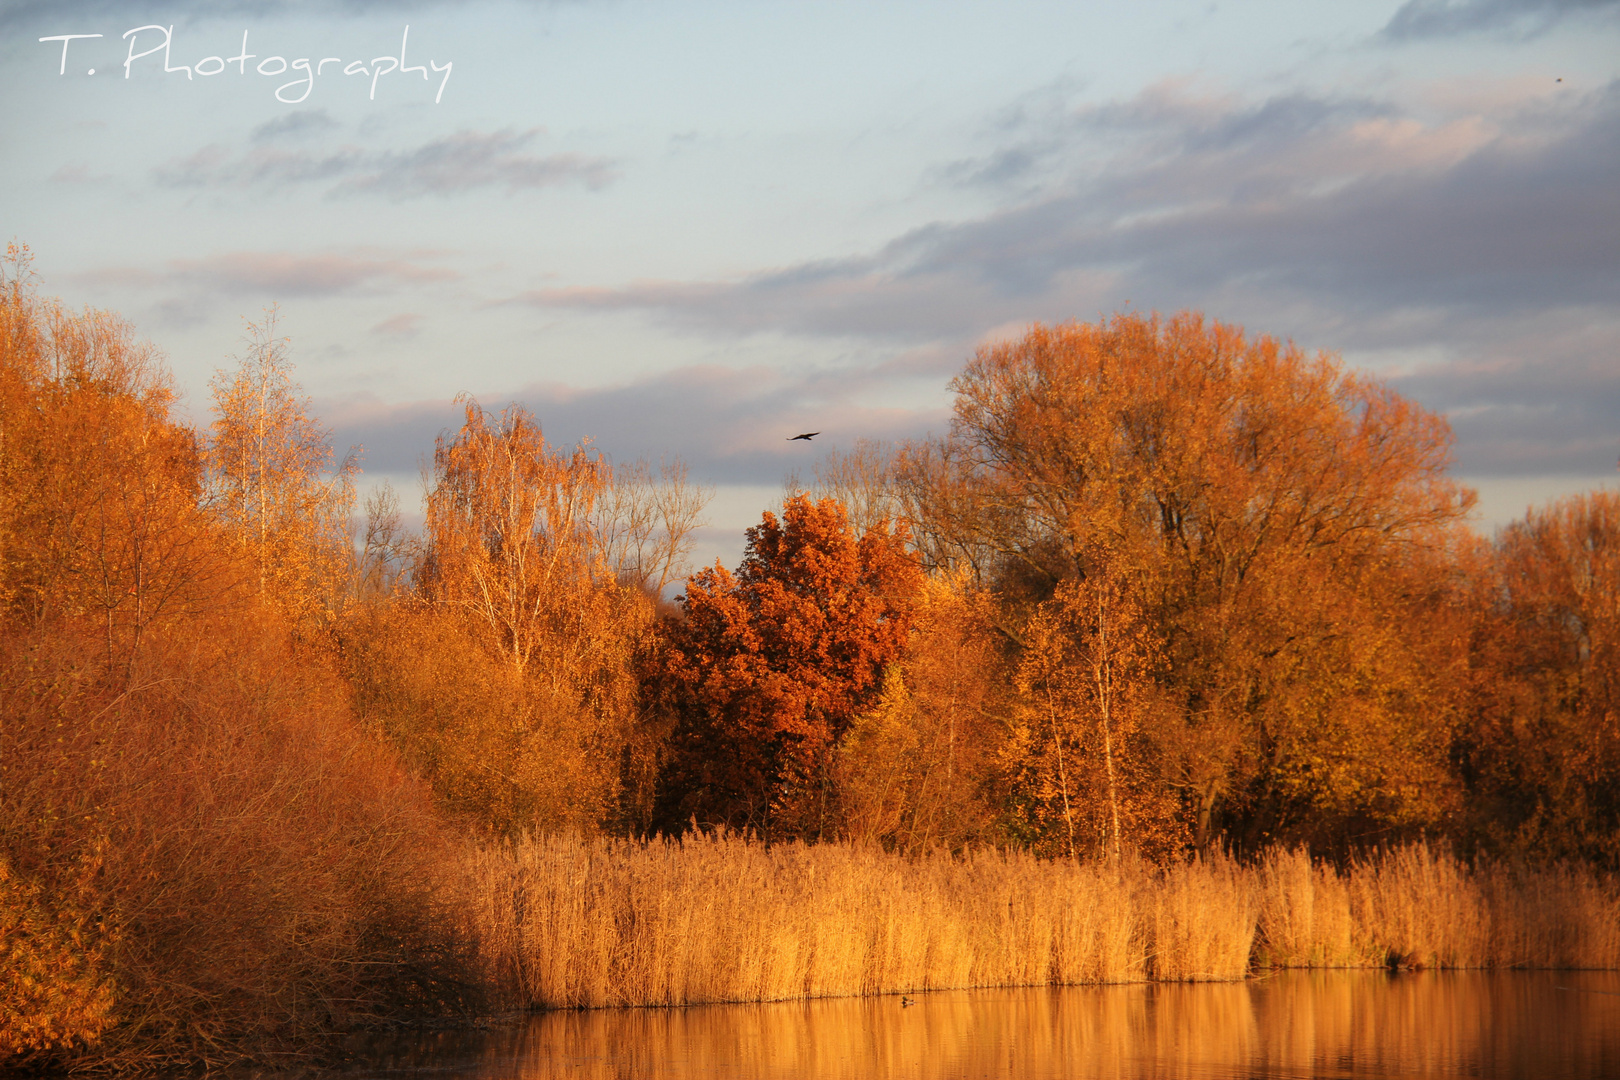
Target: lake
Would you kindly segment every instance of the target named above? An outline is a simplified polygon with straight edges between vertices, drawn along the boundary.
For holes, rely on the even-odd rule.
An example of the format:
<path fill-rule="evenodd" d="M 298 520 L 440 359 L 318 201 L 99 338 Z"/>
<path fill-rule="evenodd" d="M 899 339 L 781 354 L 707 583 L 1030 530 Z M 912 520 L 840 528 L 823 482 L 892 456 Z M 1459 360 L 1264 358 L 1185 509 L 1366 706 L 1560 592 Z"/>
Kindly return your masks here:
<path fill-rule="evenodd" d="M 484 1080 L 688 1078 L 956 1078 L 960 1077 L 1077 1078 L 1389 1077 L 1620 1078 L 1620 972 L 1289 972 L 1240 984 L 1174 984 L 955 991 L 918 994 L 910 1007 L 894 996 L 762 1004 L 554 1012 L 491 1031 L 440 1032 L 369 1043 L 351 1076 Z"/>

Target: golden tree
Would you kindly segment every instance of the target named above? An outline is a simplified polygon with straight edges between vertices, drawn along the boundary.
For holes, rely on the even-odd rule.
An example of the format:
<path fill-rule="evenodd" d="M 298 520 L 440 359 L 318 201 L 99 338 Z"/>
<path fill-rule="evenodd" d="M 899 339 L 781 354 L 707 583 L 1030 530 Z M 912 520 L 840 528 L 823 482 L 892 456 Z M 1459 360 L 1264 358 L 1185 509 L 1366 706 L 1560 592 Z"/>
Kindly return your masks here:
<path fill-rule="evenodd" d="M 956 409 L 949 436 L 907 450 L 897 472 L 902 498 L 932 564 L 965 566 L 999 589 L 1011 635 L 1068 578 L 1092 578 L 1107 563 L 1138 576 L 1140 600 L 1164 658 L 1162 680 L 1176 704 L 1173 721 L 1157 725 L 1167 770 L 1164 779 L 1188 799 L 1204 842 L 1222 805 L 1237 814 L 1256 837 L 1290 828 L 1300 809 L 1284 778 L 1341 714 L 1338 702 L 1302 693 L 1314 657 L 1344 641 L 1415 632 L 1421 621 L 1404 618 L 1401 597 L 1429 604 L 1422 590 L 1401 589 L 1380 605 L 1357 604 L 1354 593 L 1407 577 L 1405 568 L 1444 548 L 1473 497 L 1448 478 L 1450 432 L 1443 420 L 1334 361 L 1186 313 L 1169 320 L 1129 314 L 1096 324 L 1035 327 L 1020 341 L 981 350 L 954 382 Z M 1375 664 L 1357 677 L 1358 724 L 1401 726 L 1399 697 L 1373 695 Z M 1411 820 L 1388 801 L 1344 792 L 1343 815 Z M 1443 765 L 1444 740 L 1422 740 L 1410 748 L 1437 770 Z M 1392 659 L 1397 649 L 1374 649 L 1369 641 L 1342 656 Z M 1389 788 L 1420 797 L 1424 785 L 1404 782 Z M 1316 783 L 1355 773 L 1318 770 Z M 1354 757 L 1353 740 L 1339 740 L 1339 750 Z"/>
<path fill-rule="evenodd" d="M 350 521 L 354 500 L 354 478 L 358 471 L 358 448 L 336 462 L 329 431 L 310 414 L 308 402 L 293 379 L 287 339 L 276 336 L 277 310 L 271 308 L 262 323 L 248 326 L 248 347 L 234 372 L 220 371 L 211 382 L 215 415 L 209 445 L 210 503 L 255 567 L 260 591 L 300 618 L 336 607 L 351 565 Z"/>
<path fill-rule="evenodd" d="M 1126 583 L 1111 574 L 1095 573 L 1087 579 L 1066 579 L 1028 622 L 1015 683 L 1021 697 L 1006 752 L 1012 768 L 1026 773 L 1014 796 L 1013 828 L 1034 846 L 1075 856 L 1082 853 L 1121 859 L 1125 845 L 1157 854 L 1178 846 L 1177 805 L 1172 793 L 1156 780 L 1155 744 L 1146 736 L 1156 698 L 1154 681 L 1157 643 Z"/>
<path fill-rule="evenodd" d="M 504 833 L 561 828 L 591 829 L 615 819 L 625 759 L 637 746 L 634 659 L 651 623 L 656 579 L 683 550 L 685 535 L 659 532 L 684 504 L 662 505 L 644 489 L 615 502 L 613 470 L 584 445 L 567 452 L 549 446 L 535 417 L 516 404 L 496 416 L 467 400 L 463 426 L 438 438 L 428 485 L 423 536 L 410 550 L 405 578 L 412 584 L 389 603 L 373 605 L 355 618 L 347 655 L 358 706 L 432 782 L 441 805 L 483 828 Z M 396 512 L 385 496 L 373 503 L 366 561 L 370 573 L 386 575 L 388 552 L 398 550 Z M 647 513 L 627 526 L 615 515 L 628 501 Z M 630 479 L 650 485 L 646 471 Z"/>
<path fill-rule="evenodd" d="M 1002 838 L 995 831 L 1001 795 L 997 782 L 1003 752 L 1010 679 L 1004 657 L 1004 640 L 994 629 L 994 603 L 986 591 L 970 589 L 963 575 L 936 574 L 925 580 L 914 610 L 913 629 L 904 659 L 886 668 L 876 705 L 856 716 L 838 748 L 835 764 L 842 828 L 848 839 L 913 853 Z"/>
<path fill-rule="evenodd" d="M 127 323 L 106 312 L 72 313 L 33 294 L 25 251 L 11 248 L 12 272 L 0 284 L 0 545 L 0 601 L 27 625 L 39 627 L 61 620 L 92 620 L 103 640 L 107 662 L 130 665 L 152 623 L 209 604 L 218 591 L 220 568 L 210 532 L 198 509 L 200 460 L 194 435 L 168 417 L 174 394 L 157 352 L 135 339 Z"/>
<path fill-rule="evenodd" d="M 1473 707 L 1462 753 L 1472 790 L 1473 825 L 1479 838 L 1492 845 L 1546 857 L 1581 857 L 1620 867 L 1620 492 L 1599 490 L 1551 502 L 1501 531 L 1484 572 L 1478 574 L 1479 608 L 1471 659 L 1476 678 Z"/>
<path fill-rule="evenodd" d="M 542 678 L 564 679 L 596 651 L 595 630 L 612 625 L 599 609 L 601 586 L 614 580 L 594 519 L 597 503 L 610 488 L 612 473 L 604 460 L 583 445 L 566 454 L 550 448 L 533 416 L 516 404 L 495 418 L 469 400 L 462 429 L 436 443 L 430 490 L 427 494 L 423 560 L 418 572 L 419 587 L 434 603 L 458 608 L 488 629 L 504 657 L 520 672 L 539 662 Z"/>

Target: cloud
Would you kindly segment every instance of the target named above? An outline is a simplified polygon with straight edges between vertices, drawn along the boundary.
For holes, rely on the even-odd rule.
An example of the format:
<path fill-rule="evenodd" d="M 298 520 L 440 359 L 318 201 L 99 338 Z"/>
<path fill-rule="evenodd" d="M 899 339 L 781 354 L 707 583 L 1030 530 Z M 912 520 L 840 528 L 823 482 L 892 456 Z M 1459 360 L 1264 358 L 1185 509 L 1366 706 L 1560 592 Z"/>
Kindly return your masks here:
<path fill-rule="evenodd" d="M 259 125 L 250 133 L 250 140 L 260 142 L 289 137 L 298 138 L 340 126 L 332 120 L 325 108 L 294 111 Z"/>
<path fill-rule="evenodd" d="M 1508 32 L 1518 36 L 1533 36 L 1549 29 L 1556 23 L 1572 15 L 1585 14 L 1611 18 L 1620 11 L 1620 0 L 1408 0 L 1394 14 L 1381 32 L 1381 36 L 1395 40 L 1445 37 L 1488 31 Z"/>
<path fill-rule="evenodd" d="M 110 174 L 93 170 L 87 163 L 78 162 L 63 165 L 50 175 L 49 180 L 54 183 L 79 184 L 95 184 L 104 183 L 112 179 Z"/>
<path fill-rule="evenodd" d="M 1478 339 L 1457 359 L 1390 379 L 1395 388 L 1447 414 L 1458 437 L 1458 471 L 1473 476 L 1612 475 L 1620 449 L 1620 364 L 1615 343 L 1620 342 L 1620 314 L 1609 312 L 1554 312 L 1529 324 L 1510 328 L 1493 323 L 1479 327 Z"/>
<path fill-rule="evenodd" d="M 932 225 L 905 234 L 869 256 L 786 267 L 727 282 L 639 282 L 617 287 L 541 289 L 511 299 L 541 307 L 656 311 L 683 323 L 739 333 L 784 329 L 802 333 L 928 340 L 1009 321 L 1091 314 L 1130 300 L 1148 307 L 1206 303 L 1235 291 L 1338 308 L 1348 314 L 1436 304 L 1476 309 L 1527 308 L 1554 302 L 1608 302 L 1620 286 L 1620 192 L 1610 180 L 1620 169 L 1620 104 L 1611 90 L 1599 108 L 1546 145 L 1529 149 L 1467 123 L 1427 127 L 1405 119 L 1341 120 L 1331 137 L 1312 132 L 1270 154 L 1250 150 L 1259 137 L 1205 129 L 1190 133 L 1176 152 L 1130 160 L 1068 190 L 1053 191 L 977 220 Z"/>
<path fill-rule="evenodd" d="M 1455 413 L 1464 459 L 1475 469 L 1571 468 L 1593 459 L 1606 432 L 1620 432 L 1620 405 L 1608 372 L 1620 350 L 1620 125 L 1620 82 L 1584 96 L 1527 96 L 1487 110 L 1422 114 L 1376 100 L 1285 96 L 1259 101 L 1196 94 L 1181 85 L 1159 86 L 1132 100 L 1007 125 L 981 176 L 1008 160 L 1005 146 L 1026 147 L 1026 173 L 1045 177 L 996 213 L 912 230 L 867 255 L 769 269 L 729 281 L 657 281 L 528 291 L 508 303 L 591 311 L 642 311 L 699 331 L 738 335 L 778 332 L 933 348 L 962 357 L 986 327 L 1092 316 L 1123 308 L 1198 308 L 1222 318 L 1378 363 L 1401 357 L 1402 386 L 1429 405 Z"/>
<path fill-rule="evenodd" d="M 371 327 L 371 333 L 393 338 L 413 338 L 419 331 L 421 316 L 414 313 L 403 313 L 391 317 Z"/>
<path fill-rule="evenodd" d="M 172 260 L 160 269 L 110 267 L 75 275 L 79 280 L 92 285 L 157 288 L 182 288 L 191 298 L 201 293 L 266 295 L 274 298 L 327 297 L 339 294 L 378 294 L 402 288 L 443 283 L 458 279 L 455 271 L 425 261 L 426 257 L 367 257 L 333 254 L 304 255 L 276 252 L 229 252 L 198 259 Z"/>
<path fill-rule="evenodd" d="M 540 128 L 521 132 L 505 129 L 493 132 L 461 131 L 403 151 L 372 150 L 352 145 L 323 150 L 293 149 L 275 145 L 259 145 L 239 155 L 213 144 L 185 157 L 173 159 L 153 171 L 156 183 L 170 188 L 273 188 L 312 184 L 327 185 L 328 196 L 380 194 L 399 200 L 430 195 L 446 196 L 495 186 L 509 193 L 577 184 L 598 191 L 616 179 L 615 164 L 608 159 L 569 153 L 538 155 L 522 152 L 540 133 Z M 313 120 L 287 130 L 308 130 Z M 278 131 L 257 139 L 264 141 L 282 133 Z"/>
<path fill-rule="evenodd" d="M 618 462 L 679 454 L 703 482 L 774 484 L 790 469 L 801 468 L 828 445 L 851 445 L 857 438 L 900 439 L 944 428 L 943 409 L 882 407 L 861 403 L 862 391 L 881 386 L 894 372 L 881 370 L 820 369 L 787 373 L 764 367 L 741 369 L 695 365 L 619 386 L 578 388 L 556 383 L 538 383 L 481 398 L 484 407 L 497 411 L 516 400 L 538 416 L 549 442 L 566 447 L 586 438 Z M 442 400 L 388 404 L 369 394 L 317 403 L 322 417 L 336 430 L 338 443 L 365 445 L 367 469 L 388 473 L 413 472 L 442 432 L 460 427 L 463 406 Z M 824 432 L 813 447 L 786 441 L 793 433 L 818 429 Z"/>

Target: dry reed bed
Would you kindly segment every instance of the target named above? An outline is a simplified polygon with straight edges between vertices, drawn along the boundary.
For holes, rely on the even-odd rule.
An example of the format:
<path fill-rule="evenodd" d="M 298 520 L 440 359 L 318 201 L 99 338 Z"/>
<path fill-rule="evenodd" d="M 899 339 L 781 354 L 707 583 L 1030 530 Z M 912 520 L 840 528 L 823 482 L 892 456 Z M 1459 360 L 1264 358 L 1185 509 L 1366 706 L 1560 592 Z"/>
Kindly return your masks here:
<path fill-rule="evenodd" d="M 1423 843 L 1374 854 L 1341 871 L 1313 861 L 1302 851 L 1267 853 L 1254 873 L 1261 915 L 1256 959 L 1260 964 L 1278 967 L 1344 967 L 1389 964 L 1412 967 L 1479 968 L 1620 968 L 1620 883 L 1585 868 L 1556 864 L 1526 868 L 1488 861 L 1471 864 Z"/>
<path fill-rule="evenodd" d="M 1230 862 L 1195 863 L 1163 875 L 1135 861 L 1120 868 L 1040 860 L 1010 851 L 909 859 L 845 845 L 760 845 L 722 836 L 645 844 L 554 838 L 472 852 L 468 868 L 476 900 L 466 908 L 484 965 L 484 978 L 506 1005 L 563 1007 L 775 1000 L 964 987 L 1097 983 L 1166 979 L 1232 979 L 1245 974 L 1257 920 L 1246 881 Z"/>
<path fill-rule="evenodd" d="M 478 945 L 481 980 L 506 1007 L 594 1007 L 779 1000 L 971 987 L 1239 979 L 1255 966 L 1342 967 L 1375 965 L 1620 967 L 1620 900 L 1613 882 L 1570 867 L 1517 873 L 1495 864 L 1475 867 L 1421 845 L 1380 854 L 1341 873 L 1298 852 L 1273 851 L 1251 868 L 1220 857 L 1160 869 L 1133 859 L 1116 866 L 1041 860 L 1016 852 L 988 851 L 907 859 L 848 845 L 757 844 L 725 835 L 646 843 L 552 837 L 468 852 L 466 922 Z"/>

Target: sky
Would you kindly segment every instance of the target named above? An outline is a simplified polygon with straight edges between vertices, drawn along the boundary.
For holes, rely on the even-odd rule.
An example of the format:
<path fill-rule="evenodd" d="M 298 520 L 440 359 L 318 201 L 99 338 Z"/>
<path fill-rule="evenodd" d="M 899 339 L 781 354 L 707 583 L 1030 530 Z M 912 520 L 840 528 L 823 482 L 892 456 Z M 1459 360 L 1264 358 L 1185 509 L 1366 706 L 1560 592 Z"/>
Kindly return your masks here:
<path fill-rule="evenodd" d="M 1481 492 L 1476 526 L 1486 533 L 1551 498 L 1620 481 L 1620 0 L 1285 0 L 1281 2 L 736 2 L 332 0 L 0 0 L 0 238 L 29 245 L 42 293 L 120 313 L 166 354 L 193 420 L 209 421 L 209 377 L 243 353 L 245 327 L 276 305 L 299 380 L 339 446 L 361 445 L 367 482 L 390 481 L 412 505 L 436 435 L 458 426 L 463 394 L 494 410 L 521 402 L 559 445 L 586 438 L 616 461 L 680 457 L 715 494 L 697 556 L 736 564 L 744 530 L 831 447 L 944 433 L 950 418 L 949 380 L 980 346 L 1016 338 L 1032 323 L 1187 309 L 1334 355 L 1448 417 L 1457 436 L 1454 473 Z"/>

